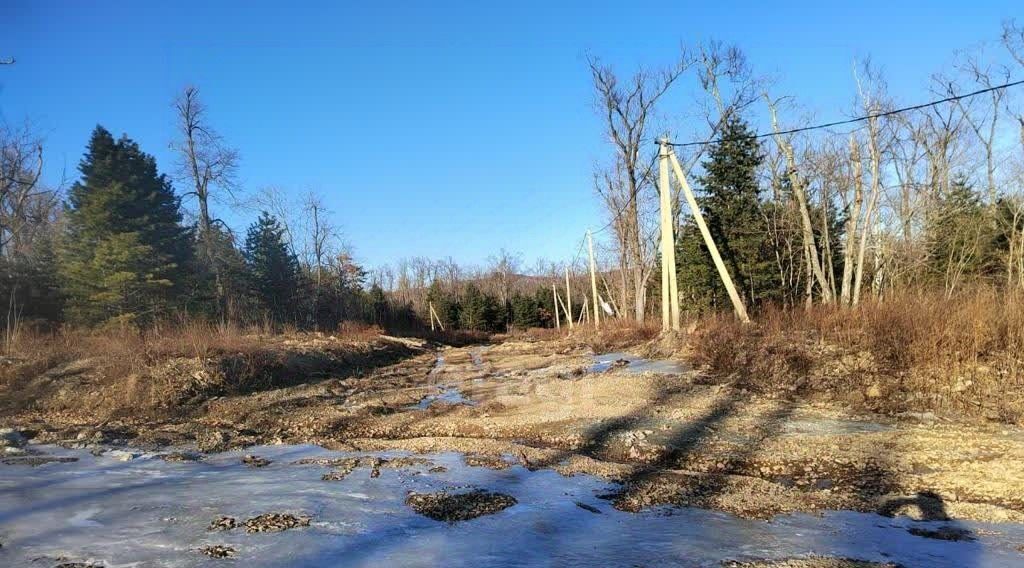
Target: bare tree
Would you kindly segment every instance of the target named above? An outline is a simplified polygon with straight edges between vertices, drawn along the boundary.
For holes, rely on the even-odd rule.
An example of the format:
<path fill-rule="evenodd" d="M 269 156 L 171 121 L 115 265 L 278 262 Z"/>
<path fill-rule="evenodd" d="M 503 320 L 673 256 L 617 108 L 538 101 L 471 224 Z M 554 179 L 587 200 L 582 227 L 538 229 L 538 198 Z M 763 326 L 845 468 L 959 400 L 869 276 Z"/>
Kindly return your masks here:
<path fill-rule="evenodd" d="M 49 212 L 56 206 L 58 192 L 41 188 L 40 181 L 43 165 L 43 147 L 41 141 L 28 126 L 18 129 L 11 128 L 6 125 L 0 125 L 0 257 L 7 256 L 23 247 L 34 226 L 44 221 Z"/>
<path fill-rule="evenodd" d="M 982 145 L 985 156 L 987 189 L 989 203 L 994 205 L 997 195 L 995 147 L 1001 107 L 1006 94 L 1005 89 L 994 89 L 988 92 L 990 105 L 982 106 L 981 110 L 973 112 L 961 98 L 957 104 L 966 121 Z M 1010 71 L 1006 66 L 983 63 L 977 54 L 966 54 L 959 67 L 978 87 L 990 89 L 996 85 L 1007 82 L 1010 77 Z"/>
<path fill-rule="evenodd" d="M 235 187 L 238 158 L 238 152 L 225 145 L 221 136 L 207 123 L 206 108 L 202 102 L 197 88 L 190 86 L 184 89 L 174 102 L 177 125 L 180 137 L 172 146 L 178 153 L 178 170 L 180 179 L 188 180 L 193 188 L 189 195 L 195 196 L 198 204 L 199 235 L 205 259 L 214 276 L 218 307 L 223 315 L 226 307 L 224 275 L 215 251 L 213 224 L 219 221 L 210 215 L 211 191 L 223 191 L 231 195 Z"/>
<path fill-rule="evenodd" d="M 791 189 L 796 200 L 801 222 L 804 256 L 810 273 L 819 287 L 822 299 L 826 303 L 831 303 L 833 299 L 832 288 L 827 281 L 821 260 L 819 256 L 808 201 L 806 180 L 797 167 L 796 157 L 791 139 L 781 134 L 777 116 L 777 102 L 764 93 L 764 98 L 767 103 L 776 142 L 786 159 L 787 171 Z"/>
<path fill-rule="evenodd" d="M 588 59 L 600 110 L 604 118 L 606 131 L 615 150 L 615 159 L 608 173 L 599 177 L 598 192 L 612 211 L 612 224 L 622 258 L 620 264 L 624 277 L 630 281 L 635 319 L 641 322 L 645 317 L 647 284 L 653 271 L 656 247 L 653 242 L 653 233 L 642 217 L 641 194 L 652 186 L 651 173 L 652 162 L 642 152 L 643 146 L 651 141 L 651 123 L 657 102 L 670 88 L 689 65 L 684 56 L 679 63 L 668 69 L 655 72 L 641 69 L 627 81 L 621 81 L 612 68 L 592 56 Z"/>

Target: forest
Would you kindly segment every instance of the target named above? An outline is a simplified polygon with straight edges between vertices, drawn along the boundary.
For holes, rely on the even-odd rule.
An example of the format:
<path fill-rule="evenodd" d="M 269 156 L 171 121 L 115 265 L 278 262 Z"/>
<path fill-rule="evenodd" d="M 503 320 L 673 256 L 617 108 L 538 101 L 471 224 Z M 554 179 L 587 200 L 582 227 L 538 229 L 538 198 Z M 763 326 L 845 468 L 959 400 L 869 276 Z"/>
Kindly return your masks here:
<path fill-rule="evenodd" d="M 593 191 L 608 213 L 597 236 L 600 298 L 614 317 L 643 322 L 658 312 L 656 136 L 676 131 L 677 149 L 696 190 L 702 214 L 744 301 L 754 312 L 821 305 L 841 308 L 907 295 L 931 294 L 949 299 L 983 289 L 1004 291 L 1006 302 L 1015 302 L 1024 284 L 1024 113 L 1019 87 L 1003 86 L 1024 68 L 1024 29 L 1008 20 L 999 41 L 955 52 L 951 67 L 934 72 L 920 99 L 936 102 L 907 110 L 888 93 L 883 68 L 869 59 L 855 62 L 848 124 L 819 130 L 795 97 L 774 92 L 772 81 L 751 68 L 740 48 L 712 41 L 684 48 L 671 65 L 624 74 L 588 55 L 596 114 L 605 126 L 609 153 L 595 168 Z M 177 128 L 174 163 L 160 164 L 126 134 L 115 135 L 99 124 L 89 136 L 75 174 L 55 185 L 41 180 L 47 143 L 30 124 L 1 127 L 0 256 L 7 342 L 22 330 L 53 331 L 64 327 L 145 329 L 197 319 L 219 324 L 329 330 L 348 320 L 404 329 L 423 329 L 431 322 L 430 305 L 446 328 L 492 331 L 554 326 L 565 285 L 577 289 L 567 310 L 577 319 L 589 286 L 582 246 L 571 261 L 525 263 L 521 254 L 501 249 L 482 267 L 416 257 L 377 267 L 355 260 L 358 245 L 342 239 L 343 215 L 335 215 L 313 191 L 297 199 L 283 190 L 240 188 L 236 173 L 243 153 L 218 134 L 197 87 L 186 87 L 166 111 Z M 728 311 L 729 305 L 707 250 L 676 187 L 671 200 L 682 311 L 691 318 Z M 241 211 L 254 220 L 247 228 L 233 229 L 216 216 L 217 207 Z M 683 119 L 661 107 L 681 100 L 701 112 Z"/>

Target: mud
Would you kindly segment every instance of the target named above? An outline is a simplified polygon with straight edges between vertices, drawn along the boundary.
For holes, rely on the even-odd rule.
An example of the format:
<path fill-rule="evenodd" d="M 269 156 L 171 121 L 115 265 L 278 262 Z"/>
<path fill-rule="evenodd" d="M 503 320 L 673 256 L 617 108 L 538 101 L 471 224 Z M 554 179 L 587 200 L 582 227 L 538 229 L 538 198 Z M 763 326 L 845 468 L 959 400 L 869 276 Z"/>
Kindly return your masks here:
<path fill-rule="evenodd" d="M 305 516 L 298 516 L 287 513 L 267 513 L 245 520 L 244 525 L 247 533 L 274 532 L 278 532 L 296 528 L 309 526 L 311 522 L 311 517 Z"/>
<path fill-rule="evenodd" d="M 250 467 L 259 468 L 267 466 L 273 462 L 271 460 L 254 455 L 246 455 L 242 458 L 241 462 L 246 465 Z"/>
<path fill-rule="evenodd" d="M 460 521 L 465 521 L 496 513 L 517 504 L 516 499 L 509 495 L 477 489 L 471 491 L 459 493 L 450 493 L 446 491 L 426 494 L 411 493 L 406 499 L 406 503 L 417 513 L 435 520 L 452 523 Z"/>
<path fill-rule="evenodd" d="M 209 531 L 222 531 L 231 530 L 239 526 L 235 518 L 226 516 L 216 518 L 211 522 L 207 529 Z"/>
<path fill-rule="evenodd" d="M 790 559 L 778 561 L 732 562 L 725 563 L 722 567 L 733 568 L 904 568 L 900 565 L 893 563 L 880 563 L 841 558 L 811 557 L 812 558 Z"/>
<path fill-rule="evenodd" d="M 624 351 L 598 356 L 570 338 L 550 341 L 508 340 L 487 347 L 433 348 L 425 343 L 403 348 L 403 357 L 379 357 L 376 364 L 301 381 L 294 377 L 208 400 L 188 414 L 161 420 L 124 416 L 92 424 L 79 413 L 28 411 L 2 420 L 32 433 L 36 441 L 73 447 L 130 442 L 133 447 L 191 446 L 208 453 L 261 444 L 313 444 L 354 453 L 399 450 L 427 453 L 460 451 L 469 465 L 501 469 L 515 462 L 531 470 L 552 469 L 565 475 L 584 473 L 621 483 L 621 490 L 607 497 L 617 509 L 634 512 L 661 505 L 703 507 L 753 518 L 767 518 L 783 513 L 842 509 L 934 520 L 945 518 L 1024 523 L 1024 430 L 1001 424 L 955 422 L 932 416 L 882 416 L 853 411 L 835 402 L 762 396 L 730 385 L 712 385 L 678 358 L 642 359 L 630 353 L 651 353 L 651 346 L 619 347 Z M 321 464 L 335 469 L 321 474 L 325 480 L 340 480 L 362 467 L 373 477 L 390 464 L 360 460 Z M 450 392 L 476 404 L 445 404 L 437 395 Z M 33 465 L 30 458 L 3 457 L 3 463 Z M 424 472 L 435 466 L 419 464 Z"/>
<path fill-rule="evenodd" d="M 206 546 L 200 549 L 200 552 L 205 555 L 215 558 L 230 558 L 236 555 L 236 551 L 233 547 L 222 545 L 209 545 L 211 546 Z"/>

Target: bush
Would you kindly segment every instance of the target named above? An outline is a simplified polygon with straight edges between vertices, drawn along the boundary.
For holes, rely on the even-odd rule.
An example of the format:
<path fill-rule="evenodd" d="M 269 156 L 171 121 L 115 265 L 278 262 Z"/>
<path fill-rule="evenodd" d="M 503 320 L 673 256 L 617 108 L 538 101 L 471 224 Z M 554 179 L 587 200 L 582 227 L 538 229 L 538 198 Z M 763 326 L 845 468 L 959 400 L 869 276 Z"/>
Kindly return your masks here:
<path fill-rule="evenodd" d="M 890 412 L 915 411 L 937 411 L 1017 423 L 1024 418 L 1024 294 L 1008 294 L 982 287 L 952 297 L 932 292 L 915 292 L 866 303 L 850 310 L 827 306 L 788 310 L 768 308 L 758 313 L 753 324 L 743 325 L 731 317 L 715 316 L 702 320 L 689 340 L 688 353 L 691 362 L 705 370 L 712 381 L 727 381 L 765 394 L 822 393 L 864 402 L 871 409 Z"/>

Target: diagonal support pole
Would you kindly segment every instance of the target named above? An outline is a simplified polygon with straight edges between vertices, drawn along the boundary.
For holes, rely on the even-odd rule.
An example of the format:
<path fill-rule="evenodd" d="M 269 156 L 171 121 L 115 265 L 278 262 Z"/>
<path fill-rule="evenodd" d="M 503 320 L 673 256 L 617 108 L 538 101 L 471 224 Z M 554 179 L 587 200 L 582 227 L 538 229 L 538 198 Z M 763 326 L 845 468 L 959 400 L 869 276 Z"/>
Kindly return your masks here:
<path fill-rule="evenodd" d="M 711 255 L 720 277 L 727 291 L 737 315 L 742 322 L 746 323 L 750 322 L 745 306 L 736 289 L 717 247 L 714 242 L 691 189 L 687 181 L 680 164 L 674 152 L 668 147 L 667 153 L 674 172 L 680 184 L 695 221 L 703 237 L 705 243 Z M 664 143 L 663 148 L 668 146 Z"/>

